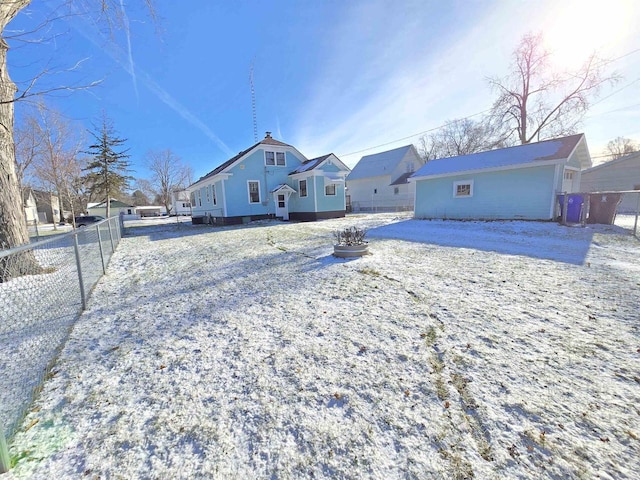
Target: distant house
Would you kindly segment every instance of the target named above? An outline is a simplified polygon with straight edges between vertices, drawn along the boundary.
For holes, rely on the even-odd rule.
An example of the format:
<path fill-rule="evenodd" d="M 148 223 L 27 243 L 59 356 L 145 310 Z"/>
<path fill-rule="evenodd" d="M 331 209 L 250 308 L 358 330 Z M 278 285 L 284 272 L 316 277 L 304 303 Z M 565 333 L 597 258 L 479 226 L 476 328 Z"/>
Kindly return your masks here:
<path fill-rule="evenodd" d="M 347 194 L 353 211 L 387 211 L 410 210 L 414 208 L 414 186 L 408 182 L 408 178 L 424 163 L 413 145 L 407 145 L 402 147 L 387 151 L 362 157 L 347 177 Z"/>
<path fill-rule="evenodd" d="M 462 156 L 429 161 L 411 177 L 410 181 L 415 182 L 416 194 L 414 214 L 416 218 L 486 219 L 516 219 L 547 220 L 554 219 L 557 193 L 579 191 L 580 179 L 580 170 L 591 166 L 591 159 L 584 134 L 579 134 L 562 138 Z"/>
<path fill-rule="evenodd" d="M 25 218 L 28 225 L 33 225 L 38 223 L 38 215 L 37 206 L 36 202 L 35 197 L 31 188 L 24 188 L 22 192 L 23 194 L 23 205 L 25 213 Z"/>
<path fill-rule="evenodd" d="M 580 190 L 586 192 L 619 191 L 640 190 L 640 152 L 636 152 L 611 161 L 583 170 L 581 174 Z M 637 208 L 639 194 L 627 194 L 622 197 L 620 205 L 618 207 L 618 212 L 635 212 Z"/>
<path fill-rule="evenodd" d="M 136 215 L 136 210 L 138 207 L 131 205 L 125 203 L 111 198 L 110 203 L 110 216 L 119 216 L 121 212 L 125 215 Z M 106 218 L 107 214 L 106 201 L 98 203 L 89 205 L 87 210 L 90 215 L 97 215 Z"/>
<path fill-rule="evenodd" d="M 200 179 L 189 187 L 194 222 L 209 221 L 220 224 L 236 224 L 258 219 L 277 218 L 306 221 L 328 218 L 343 217 L 346 211 L 345 196 L 345 178 L 350 170 L 333 153 L 309 160 L 294 147 L 274 139 L 268 131 L 265 138 L 222 164 Z"/>
<path fill-rule="evenodd" d="M 171 197 L 171 202 L 172 206 L 170 214 L 179 216 L 180 215 L 191 215 L 191 202 L 190 198 L 189 191 L 185 189 L 186 190 L 177 190 L 172 192 Z"/>
<path fill-rule="evenodd" d="M 136 206 L 136 213 L 141 217 L 156 217 L 163 216 L 167 214 L 165 206 Z"/>
<path fill-rule="evenodd" d="M 37 208 L 38 223 L 57 223 L 63 220 L 58 196 L 50 192 L 42 191 L 33 189 L 32 192 Z"/>

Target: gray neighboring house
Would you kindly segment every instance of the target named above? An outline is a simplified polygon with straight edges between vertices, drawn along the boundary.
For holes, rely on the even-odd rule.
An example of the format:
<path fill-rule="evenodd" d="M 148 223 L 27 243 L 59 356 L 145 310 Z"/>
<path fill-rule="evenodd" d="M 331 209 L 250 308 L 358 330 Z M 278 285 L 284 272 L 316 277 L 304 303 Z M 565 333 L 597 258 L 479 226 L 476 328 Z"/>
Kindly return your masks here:
<path fill-rule="evenodd" d="M 33 196 L 37 206 L 37 211 L 38 223 L 58 223 L 63 219 L 58 196 L 50 192 L 48 192 L 32 189 Z"/>
<path fill-rule="evenodd" d="M 636 152 L 595 166 L 582 171 L 581 176 L 580 190 L 585 192 L 614 191 L 640 190 L 640 152 Z M 617 211 L 623 213 L 635 212 L 638 204 L 638 197 L 640 194 L 625 194 L 623 197 Z"/>
<path fill-rule="evenodd" d="M 347 202 L 354 212 L 363 211 L 390 211 L 413 210 L 414 206 L 415 189 L 413 184 L 409 183 L 408 178 L 424 164 L 416 149 L 413 145 L 406 145 L 395 149 L 362 157 L 346 178 L 347 192 Z"/>

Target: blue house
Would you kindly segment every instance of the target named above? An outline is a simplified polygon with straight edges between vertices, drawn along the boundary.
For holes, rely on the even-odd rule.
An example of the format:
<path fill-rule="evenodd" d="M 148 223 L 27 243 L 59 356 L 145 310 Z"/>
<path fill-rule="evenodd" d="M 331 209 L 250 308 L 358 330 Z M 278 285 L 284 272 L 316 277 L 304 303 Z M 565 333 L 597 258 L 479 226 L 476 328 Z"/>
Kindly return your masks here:
<path fill-rule="evenodd" d="M 584 135 L 579 134 L 560 138 L 473 154 L 429 161 L 409 178 L 416 185 L 414 214 L 416 218 L 552 220 L 556 210 L 556 194 L 564 192 L 578 192 L 580 184 L 580 171 L 591 166 L 591 159 Z"/>
<path fill-rule="evenodd" d="M 254 220 L 270 218 L 304 221 L 341 217 L 345 216 L 345 178 L 350 170 L 333 153 L 309 160 L 294 147 L 274 139 L 268 131 L 264 139 L 225 162 L 201 178 L 189 187 L 194 223 L 238 224 Z"/>

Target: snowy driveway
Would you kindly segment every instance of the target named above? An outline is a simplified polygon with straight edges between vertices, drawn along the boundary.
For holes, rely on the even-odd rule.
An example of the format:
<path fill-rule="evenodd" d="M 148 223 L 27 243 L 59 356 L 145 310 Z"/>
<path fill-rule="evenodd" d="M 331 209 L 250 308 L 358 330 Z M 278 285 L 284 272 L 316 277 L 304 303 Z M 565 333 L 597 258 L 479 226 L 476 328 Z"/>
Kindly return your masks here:
<path fill-rule="evenodd" d="M 307 478 L 496 478 L 636 478 L 640 467 L 640 242 L 614 227 L 573 229 L 551 224 L 515 222 L 415 222 L 389 213 L 302 224 L 269 222 L 243 227 L 218 228 L 170 225 L 135 229 L 132 236 L 124 237 L 42 393 L 10 450 L 19 463 L 6 478 L 265 478 L 290 479 Z M 331 257 L 332 230 L 352 224 L 369 226 L 372 255 L 354 261 Z"/>

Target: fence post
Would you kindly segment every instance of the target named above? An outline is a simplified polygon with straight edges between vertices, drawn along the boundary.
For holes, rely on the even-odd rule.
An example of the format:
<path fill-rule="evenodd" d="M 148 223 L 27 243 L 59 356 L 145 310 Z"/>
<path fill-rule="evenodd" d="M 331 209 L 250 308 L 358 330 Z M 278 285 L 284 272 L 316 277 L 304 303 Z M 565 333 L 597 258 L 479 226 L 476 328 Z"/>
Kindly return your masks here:
<path fill-rule="evenodd" d="M 0 424 L 0 474 L 8 472 L 10 468 L 10 459 L 8 451 L 7 444 L 4 434 L 4 429 L 2 424 Z"/>
<path fill-rule="evenodd" d="M 96 227 L 99 243 L 99 248 L 101 259 L 103 274 L 106 274 L 105 264 L 103 248 L 102 244 L 102 240 L 100 231 L 100 227 L 98 224 Z"/>
<path fill-rule="evenodd" d="M 563 192 L 563 204 L 562 215 L 562 219 L 561 221 L 562 225 L 567 225 L 567 220 L 568 200 L 568 196 L 567 192 Z"/>
<path fill-rule="evenodd" d="M 633 234 L 637 237 L 638 218 L 640 214 L 640 193 L 637 194 L 638 197 L 636 211 L 635 217 Z"/>
<path fill-rule="evenodd" d="M 86 297 L 81 267 L 81 263 L 79 250 L 78 239 L 78 235 L 74 233 L 74 248 L 78 275 L 80 290 L 82 305 L 82 310 L 86 310 Z"/>
<path fill-rule="evenodd" d="M 111 223 L 111 218 L 107 219 L 107 223 L 109 232 L 110 240 L 113 254 L 115 252 L 115 248 L 114 243 L 112 230 Z"/>

